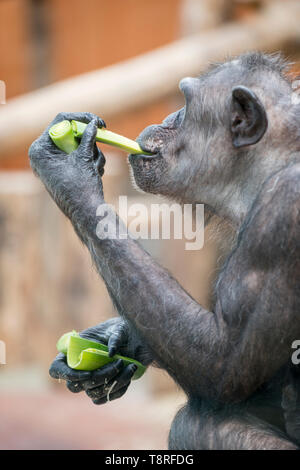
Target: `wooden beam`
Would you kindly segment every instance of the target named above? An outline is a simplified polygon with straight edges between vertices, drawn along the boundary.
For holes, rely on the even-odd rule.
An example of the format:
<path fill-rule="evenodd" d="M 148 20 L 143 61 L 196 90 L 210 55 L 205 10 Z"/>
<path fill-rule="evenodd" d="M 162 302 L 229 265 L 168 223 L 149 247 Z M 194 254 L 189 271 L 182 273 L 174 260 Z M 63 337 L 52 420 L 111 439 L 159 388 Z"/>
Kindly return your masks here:
<path fill-rule="evenodd" d="M 60 111 L 88 111 L 97 113 L 106 120 L 119 113 L 128 111 L 147 104 L 173 93 L 177 88 L 179 80 L 184 76 L 198 74 L 209 62 L 222 59 L 228 55 L 236 55 L 248 50 L 273 50 L 279 48 L 286 41 L 300 38 L 299 18 L 300 14 L 300 1 L 289 0 L 284 2 L 276 1 L 268 3 L 265 9 L 251 22 L 228 24 L 216 29 L 179 40 L 171 44 L 124 62 L 66 80 L 54 84 L 17 98 L 11 100 L 0 108 L 0 158 L 28 146 Z"/>

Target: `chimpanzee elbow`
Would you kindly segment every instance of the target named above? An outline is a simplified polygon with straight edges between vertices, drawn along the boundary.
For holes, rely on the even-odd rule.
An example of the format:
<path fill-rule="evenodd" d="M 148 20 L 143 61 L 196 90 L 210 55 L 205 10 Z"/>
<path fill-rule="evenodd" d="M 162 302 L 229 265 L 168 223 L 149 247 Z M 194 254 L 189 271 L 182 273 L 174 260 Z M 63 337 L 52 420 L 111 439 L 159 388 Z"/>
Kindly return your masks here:
<path fill-rule="evenodd" d="M 215 374 L 213 370 L 211 370 L 211 375 L 205 379 L 203 377 L 203 372 L 199 371 L 198 378 L 185 390 L 188 396 L 195 399 L 206 399 L 217 403 L 230 404 L 238 403 L 246 400 L 253 394 L 258 387 L 257 384 L 244 378 L 239 374 Z"/>

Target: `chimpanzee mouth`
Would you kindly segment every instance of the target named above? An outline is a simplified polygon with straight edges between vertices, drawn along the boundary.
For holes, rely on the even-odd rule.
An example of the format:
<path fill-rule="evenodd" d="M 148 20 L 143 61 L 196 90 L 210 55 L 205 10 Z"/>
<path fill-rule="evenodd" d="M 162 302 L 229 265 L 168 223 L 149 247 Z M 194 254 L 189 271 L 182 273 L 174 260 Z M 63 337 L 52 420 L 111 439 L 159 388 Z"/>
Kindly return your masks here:
<path fill-rule="evenodd" d="M 185 116 L 185 107 L 184 107 L 166 117 L 162 123 L 157 125 L 152 125 L 143 130 L 136 140 L 139 144 L 145 154 L 130 155 L 130 160 L 134 158 L 152 159 L 163 156 L 163 151 L 166 145 L 168 145 L 177 135 L 178 130 L 182 124 Z"/>

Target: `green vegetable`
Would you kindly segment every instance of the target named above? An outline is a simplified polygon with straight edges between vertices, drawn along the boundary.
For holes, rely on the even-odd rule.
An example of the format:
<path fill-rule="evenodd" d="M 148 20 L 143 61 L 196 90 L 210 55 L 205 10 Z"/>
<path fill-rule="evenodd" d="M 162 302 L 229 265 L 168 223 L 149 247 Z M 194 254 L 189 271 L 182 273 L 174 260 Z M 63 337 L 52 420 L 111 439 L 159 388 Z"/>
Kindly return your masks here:
<path fill-rule="evenodd" d="M 57 147 L 61 150 L 69 154 L 77 148 L 79 144 L 74 135 L 73 128 L 71 124 L 68 120 L 64 120 L 52 126 L 49 131 L 49 135 Z"/>
<path fill-rule="evenodd" d="M 56 345 L 58 351 L 64 353 L 66 356 L 67 354 L 68 348 L 71 335 L 72 336 L 78 336 L 79 338 L 79 334 L 74 330 L 72 330 L 72 332 L 65 333 L 65 334 L 61 336 Z"/>
<path fill-rule="evenodd" d="M 81 138 L 87 126 L 87 124 L 74 120 L 70 122 L 66 120 L 52 126 L 49 131 L 49 135 L 57 147 L 69 154 L 77 148 L 79 144 L 78 138 L 79 140 Z M 104 128 L 98 128 L 96 137 L 96 141 L 108 144 L 120 148 L 120 149 L 132 154 L 140 154 L 151 155 L 151 154 L 143 151 L 137 142 L 110 131 Z"/>
<path fill-rule="evenodd" d="M 65 334 L 58 340 L 57 345 L 58 352 L 62 352 L 67 355 L 67 362 L 69 367 L 73 369 L 91 371 L 99 368 L 107 364 L 115 361 L 119 359 L 122 359 L 126 365 L 133 363 L 138 367 L 133 377 L 134 380 L 139 378 L 144 374 L 146 367 L 136 360 L 126 357 L 121 356 L 117 354 L 111 357 L 108 354 L 108 348 L 106 345 L 80 337 L 78 333 L 74 331 Z"/>

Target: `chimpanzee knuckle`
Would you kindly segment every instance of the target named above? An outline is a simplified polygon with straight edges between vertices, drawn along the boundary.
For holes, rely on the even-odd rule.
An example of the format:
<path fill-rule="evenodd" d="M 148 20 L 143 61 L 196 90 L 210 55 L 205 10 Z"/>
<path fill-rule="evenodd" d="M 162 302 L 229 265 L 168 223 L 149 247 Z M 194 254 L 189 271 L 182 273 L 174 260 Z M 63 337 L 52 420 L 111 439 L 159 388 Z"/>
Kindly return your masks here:
<path fill-rule="evenodd" d="M 97 115 L 93 113 L 88 112 L 87 114 L 86 112 L 86 119 L 88 119 L 89 121 L 96 120 L 94 121 L 98 122 L 98 118 L 99 119 Z"/>
<path fill-rule="evenodd" d="M 94 114 L 90 112 L 87 112 L 85 113 L 86 119 L 93 120 L 95 117 L 97 120 L 97 116 Z"/>
<path fill-rule="evenodd" d="M 72 369 L 68 367 L 67 366 L 66 378 L 71 381 L 76 381 L 74 382 L 81 381 L 79 382 L 87 381 L 91 379 L 91 372 Z"/>
<path fill-rule="evenodd" d="M 137 366 L 134 364 L 130 364 L 127 368 L 124 373 L 124 381 L 125 383 L 129 381 L 131 381 L 132 378 L 137 369 Z"/>
<path fill-rule="evenodd" d="M 139 344 L 135 351 L 134 358 L 135 358 L 144 365 L 146 366 L 150 365 L 153 361 L 154 359 L 152 354 L 149 350 L 147 346 L 148 345 L 141 344 L 140 346 Z"/>
<path fill-rule="evenodd" d="M 106 377 L 108 380 L 112 380 L 114 378 L 121 372 L 122 368 L 123 367 L 119 365 L 117 361 L 113 361 L 115 362 L 110 363 L 110 369 L 111 370 L 107 371 Z"/>
<path fill-rule="evenodd" d="M 87 390 L 93 389 L 96 387 L 103 386 L 106 380 L 106 373 L 100 369 L 103 369 L 101 368 L 99 369 L 94 371 L 93 372 L 89 380 L 85 381 L 84 382 L 84 389 Z"/>
<path fill-rule="evenodd" d="M 116 399 L 121 398 L 126 392 L 130 384 L 130 381 L 128 384 L 118 390 L 113 393 L 110 394 L 109 400 L 112 401 Z"/>
<path fill-rule="evenodd" d="M 92 341 L 95 340 L 106 344 L 108 339 L 107 331 L 105 327 L 105 323 L 97 325 L 94 327 L 89 328 L 81 332 L 80 335 L 81 336 Z"/>
<path fill-rule="evenodd" d="M 112 348 L 117 349 L 117 348 L 120 344 L 120 339 L 118 335 L 118 334 L 113 332 L 110 336 L 108 340 L 108 345 L 110 350 Z"/>
<path fill-rule="evenodd" d="M 123 369 L 124 367 L 124 363 L 122 359 L 120 359 L 112 363 L 112 365 L 114 369 L 115 375 L 119 374 Z"/>
<path fill-rule="evenodd" d="M 93 381 L 93 386 L 102 384 L 106 383 L 117 375 L 120 371 L 115 365 L 115 362 L 106 365 L 98 369 L 93 372 L 92 383 Z"/>
<path fill-rule="evenodd" d="M 103 394 L 103 387 L 96 387 L 88 389 L 85 392 L 87 396 L 93 400 L 102 398 Z"/>
<path fill-rule="evenodd" d="M 41 148 L 40 144 L 39 139 L 36 139 L 31 145 L 28 152 L 31 162 L 33 162 L 39 157 L 41 152 Z"/>
<path fill-rule="evenodd" d="M 68 113 L 68 115 L 67 119 L 71 120 L 75 120 L 83 122 L 86 124 L 87 124 L 94 119 L 98 119 L 98 118 L 95 114 L 88 112 L 77 112 L 73 113 Z"/>
<path fill-rule="evenodd" d="M 107 401 L 107 400 L 106 396 L 103 397 L 98 399 L 92 400 L 93 404 L 97 405 L 101 405 L 106 403 Z"/>
<path fill-rule="evenodd" d="M 59 360 L 55 360 L 51 365 L 49 369 L 49 374 L 52 378 L 57 379 L 61 378 L 60 377 L 61 369 L 61 364 Z"/>
<path fill-rule="evenodd" d="M 124 325 L 121 323 L 119 323 L 112 328 L 111 332 L 111 336 L 118 340 L 123 339 L 125 336 L 125 332 Z"/>
<path fill-rule="evenodd" d="M 54 119 L 51 123 L 48 129 L 54 125 L 62 121 L 67 120 L 72 121 L 70 120 L 76 119 L 76 113 L 72 113 L 65 111 L 58 113 Z M 79 120 L 78 118 L 77 120 Z"/>
<path fill-rule="evenodd" d="M 68 381 L 67 380 L 66 385 L 69 391 L 71 391 L 73 393 L 78 393 L 84 390 L 84 389 L 81 383 L 80 382 L 76 382 Z"/>
<path fill-rule="evenodd" d="M 57 378 L 65 380 L 70 380 L 75 379 L 75 377 L 73 375 L 72 369 L 69 368 L 65 363 L 61 362 L 57 365 L 56 370 L 57 377 L 55 377 L 53 378 Z M 52 370 L 55 372 L 55 369 Z M 52 377 L 53 377 L 52 375 L 50 374 Z M 77 380 L 78 378 L 78 377 L 76 378 Z"/>
<path fill-rule="evenodd" d="M 88 124 L 90 122 L 94 120 L 96 121 L 98 127 L 106 127 L 105 121 L 94 113 L 87 112 L 85 113 L 80 113 L 82 114 L 77 116 L 79 117 L 72 119 L 80 120 Z"/>

